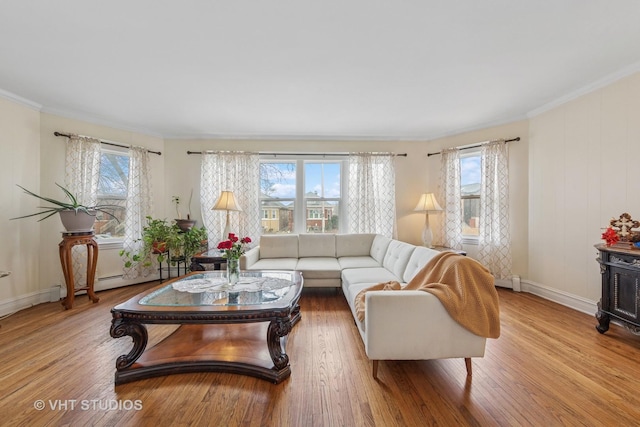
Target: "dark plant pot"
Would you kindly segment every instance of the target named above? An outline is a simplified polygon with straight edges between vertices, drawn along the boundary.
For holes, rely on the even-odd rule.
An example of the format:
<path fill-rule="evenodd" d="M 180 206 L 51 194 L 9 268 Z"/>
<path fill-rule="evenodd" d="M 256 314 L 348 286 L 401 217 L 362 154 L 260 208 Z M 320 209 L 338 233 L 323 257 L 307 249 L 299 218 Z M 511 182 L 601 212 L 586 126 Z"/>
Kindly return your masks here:
<path fill-rule="evenodd" d="M 181 230 L 185 232 L 190 230 L 196 223 L 196 220 L 182 219 L 175 219 L 175 221 L 177 225 Z"/>
<path fill-rule="evenodd" d="M 91 232 L 96 219 L 96 211 L 89 211 L 89 214 L 83 211 L 65 210 L 59 212 L 61 221 L 67 232 L 72 233 Z"/>

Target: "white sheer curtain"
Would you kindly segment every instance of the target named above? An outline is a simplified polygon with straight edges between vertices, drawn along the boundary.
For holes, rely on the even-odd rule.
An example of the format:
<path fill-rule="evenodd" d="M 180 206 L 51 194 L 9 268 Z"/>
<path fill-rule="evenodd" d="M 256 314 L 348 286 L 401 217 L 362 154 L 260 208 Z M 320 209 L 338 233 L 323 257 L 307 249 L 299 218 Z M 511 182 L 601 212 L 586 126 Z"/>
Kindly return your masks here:
<path fill-rule="evenodd" d="M 443 213 L 443 245 L 455 249 L 462 249 L 462 224 L 461 201 L 460 176 L 460 158 L 458 149 L 444 149 L 441 155 L 441 173 L 440 194 L 439 196 L 442 201 Z"/>
<path fill-rule="evenodd" d="M 395 175 L 394 154 L 390 153 L 350 153 L 349 158 L 348 203 L 349 233 L 376 233 L 391 237 L 396 237 Z"/>
<path fill-rule="evenodd" d="M 209 248 L 215 248 L 219 242 L 228 237 L 223 235 L 226 219 L 226 212 L 212 210 L 222 190 L 232 191 L 242 211 L 230 213 L 230 231 L 242 237 L 249 237 L 257 243 L 261 234 L 259 191 L 259 154 L 244 152 L 206 152 L 202 155 L 201 172 L 201 192 L 200 196 L 203 222 L 208 232 Z"/>
<path fill-rule="evenodd" d="M 511 268 L 512 264 L 509 225 L 509 204 L 508 195 L 509 191 L 508 152 L 507 144 L 502 141 L 489 143 L 481 145 L 482 168 L 481 201 L 479 235 L 479 261 L 485 265 L 497 279 L 511 279 Z"/>
<path fill-rule="evenodd" d="M 80 136 L 73 134 L 69 137 L 66 147 L 65 168 L 65 186 L 76 198 L 80 204 L 91 206 L 97 204 L 97 199 L 100 165 L 101 150 L 100 140 L 93 138 Z M 74 279 L 74 286 L 78 288 L 86 286 L 87 278 L 87 248 L 83 244 L 72 247 L 72 264 Z"/>
<path fill-rule="evenodd" d="M 125 220 L 125 233 L 123 245 L 124 250 L 133 254 L 141 252 L 142 246 L 141 240 L 143 228 L 146 224 L 146 216 L 151 215 L 152 210 L 151 187 L 151 175 L 148 149 L 140 147 L 131 147 L 130 151 Z M 138 263 L 132 267 L 123 269 L 123 277 L 129 279 L 134 279 L 141 276 L 145 277 L 152 273 L 155 269 L 151 266 L 144 267 L 142 263 Z"/>

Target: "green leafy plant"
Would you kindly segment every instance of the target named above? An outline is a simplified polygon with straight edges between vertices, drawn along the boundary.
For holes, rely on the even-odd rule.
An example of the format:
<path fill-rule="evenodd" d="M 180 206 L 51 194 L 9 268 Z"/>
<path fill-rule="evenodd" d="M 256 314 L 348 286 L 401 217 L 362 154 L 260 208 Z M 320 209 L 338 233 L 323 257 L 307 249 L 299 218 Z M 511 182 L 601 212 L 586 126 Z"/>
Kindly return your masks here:
<path fill-rule="evenodd" d="M 208 236 L 205 227 L 196 228 L 198 227 L 194 227 L 189 230 L 185 232 L 180 234 L 182 250 L 182 253 L 186 260 L 189 260 L 197 253 L 202 251 Z"/>
<path fill-rule="evenodd" d="M 175 223 L 170 223 L 163 219 L 155 219 L 150 216 L 146 216 L 147 223 L 143 229 L 141 240 L 142 244 L 142 249 L 137 253 L 133 253 L 124 249 L 120 251 L 119 255 L 125 259 L 125 268 L 130 268 L 139 263 L 146 267 L 152 264 L 152 255 L 157 255 L 157 262 L 164 262 L 167 258 L 167 252 L 171 255 L 171 262 L 175 264 L 175 259 L 183 257 L 188 260 L 194 255 L 201 251 L 203 243 L 207 238 L 207 233 L 205 227 L 193 228 L 183 233 Z"/>
<path fill-rule="evenodd" d="M 92 206 L 80 204 L 75 195 L 61 185 L 57 183 L 56 184 L 64 193 L 67 199 L 63 201 L 43 196 L 36 194 L 25 188 L 19 185 L 16 185 L 20 188 L 27 194 L 54 205 L 55 206 L 40 206 L 39 208 L 45 210 L 38 212 L 13 218 L 10 220 L 32 217 L 42 215 L 46 215 L 37 221 L 42 221 L 62 211 L 72 210 L 76 212 L 83 212 L 90 215 L 95 216 L 97 212 L 101 212 L 119 221 L 112 213 L 105 209 L 116 209 L 120 206 L 110 205 L 94 205 Z"/>
<path fill-rule="evenodd" d="M 179 228 L 174 224 L 169 224 L 165 219 L 155 219 L 150 216 L 146 216 L 147 224 L 143 227 L 142 236 L 138 241 L 142 241 L 142 247 L 139 253 L 133 253 L 124 249 L 119 252 L 120 256 L 124 258 L 126 268 L 130 268 L 138 263 L 142 263 L 146 268 L 152 264 L 151 255 L 156 254 L 158 262 L 165 262 L 167 249 L 172 252 L 179 247 Z"/>

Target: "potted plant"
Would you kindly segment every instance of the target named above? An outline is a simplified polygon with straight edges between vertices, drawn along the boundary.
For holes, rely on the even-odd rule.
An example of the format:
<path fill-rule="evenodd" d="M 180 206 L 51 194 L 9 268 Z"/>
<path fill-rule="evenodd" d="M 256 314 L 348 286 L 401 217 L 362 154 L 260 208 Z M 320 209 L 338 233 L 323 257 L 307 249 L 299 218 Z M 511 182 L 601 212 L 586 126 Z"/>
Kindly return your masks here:
<path fill-rule="evenodd" d="M 203 242 L 206 242 L 207 238 L 207 233 L 204 227 L 196 228 L 198 227 L 193 227 L 187 231 L 180 234 L 182 250 L 182 254 L 185 258 L 185 260 L 189 261 L 195 255 L 203 250 Z"/>
<path fill-rule="evenodd" d="M 118 221 L 116 217 L 105 209 L 115 209 L 120 207 L 113 205 L 98 205 L 90 206 L 79 203 L 75 195 L 62 186 L 56 183 L 56 184 L 64 193 L 67 199 L 62 201 L 36 194 L 21 186 L 17 185 L 20 188 L 27 194 L 54 205 L 38 207 L 45 210 L 39 212 L 14 218 L 12 220 L 44 215 L 39 221 L 46 219 L 58 213 L 67 232 L 88 232 L 92 230 L 96 217 L 97 212 L 103 213 Z"/>
<path fill-rule="evenodd" d="M 142 236 L 138 241 L 143 243 L 140 251 L 136 253 L 132 253 L 123 249 L 118 254 L 125 259 L 125 267 L 129 268 L 138 263 L 142 263 L 146 268 L 152 264 L 151 255 L 157 255 L 157 262 L 165 262 L 167 252 L 175 249 L 179 230 L 175 224 L 169 224 L 165 219 L 155 219 L 150 216 L 146 216 L 147 224 L 143 227 Z"/>
<path fill-rule="evenodd" d="M 186 232 L 192 228 L 196 224 L 197 220 L 191 220 L 191 203 L 192 199 L 193 191 L 191 191 L 189 201 L 187 217 L 186 219 L 182 219 L 181 213 L 179 207 L 181 200 L 179 196 L 172 196 L 172 202 L 175 206 L 177 217 L 175 221 L 177 225 L 181 230 Z"/>

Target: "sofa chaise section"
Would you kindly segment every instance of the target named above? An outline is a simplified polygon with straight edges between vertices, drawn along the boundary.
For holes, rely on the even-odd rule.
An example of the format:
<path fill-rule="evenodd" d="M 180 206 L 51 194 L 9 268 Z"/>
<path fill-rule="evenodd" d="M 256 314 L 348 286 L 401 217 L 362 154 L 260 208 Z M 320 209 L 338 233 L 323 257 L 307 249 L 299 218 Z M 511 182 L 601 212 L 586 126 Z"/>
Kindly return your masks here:
<path fill-rule="evenodd" d="M 248 251 L 241 259 L 241 268 L 245 270 L 297 270 L 302 272 L 305 287 L 341 287 L 347 301 L 364 344 L 366 354 L 373 364 L 373 377 L 377 376 L 379 360 L 421 360 L 445 358 L 464 358 L 468 375 L 471 375 L 471 357 L 484 357 L 486 338 L 476 335 L 463 327 L 451 317 L 438 298 L 430 293 L 419 290 L 402 290 L 368 291 L 365 295 L 364 321 L 359 320 L 356 311 L 356 297 L 363 290 L 380 283 L 395 281 L 404 286 L 409 282 L 440 252 L 433 249 L 416 246 L 376 234 L 302 234 L 298 235 L 265 235 L 261 237 L 260 245 Z"/>

